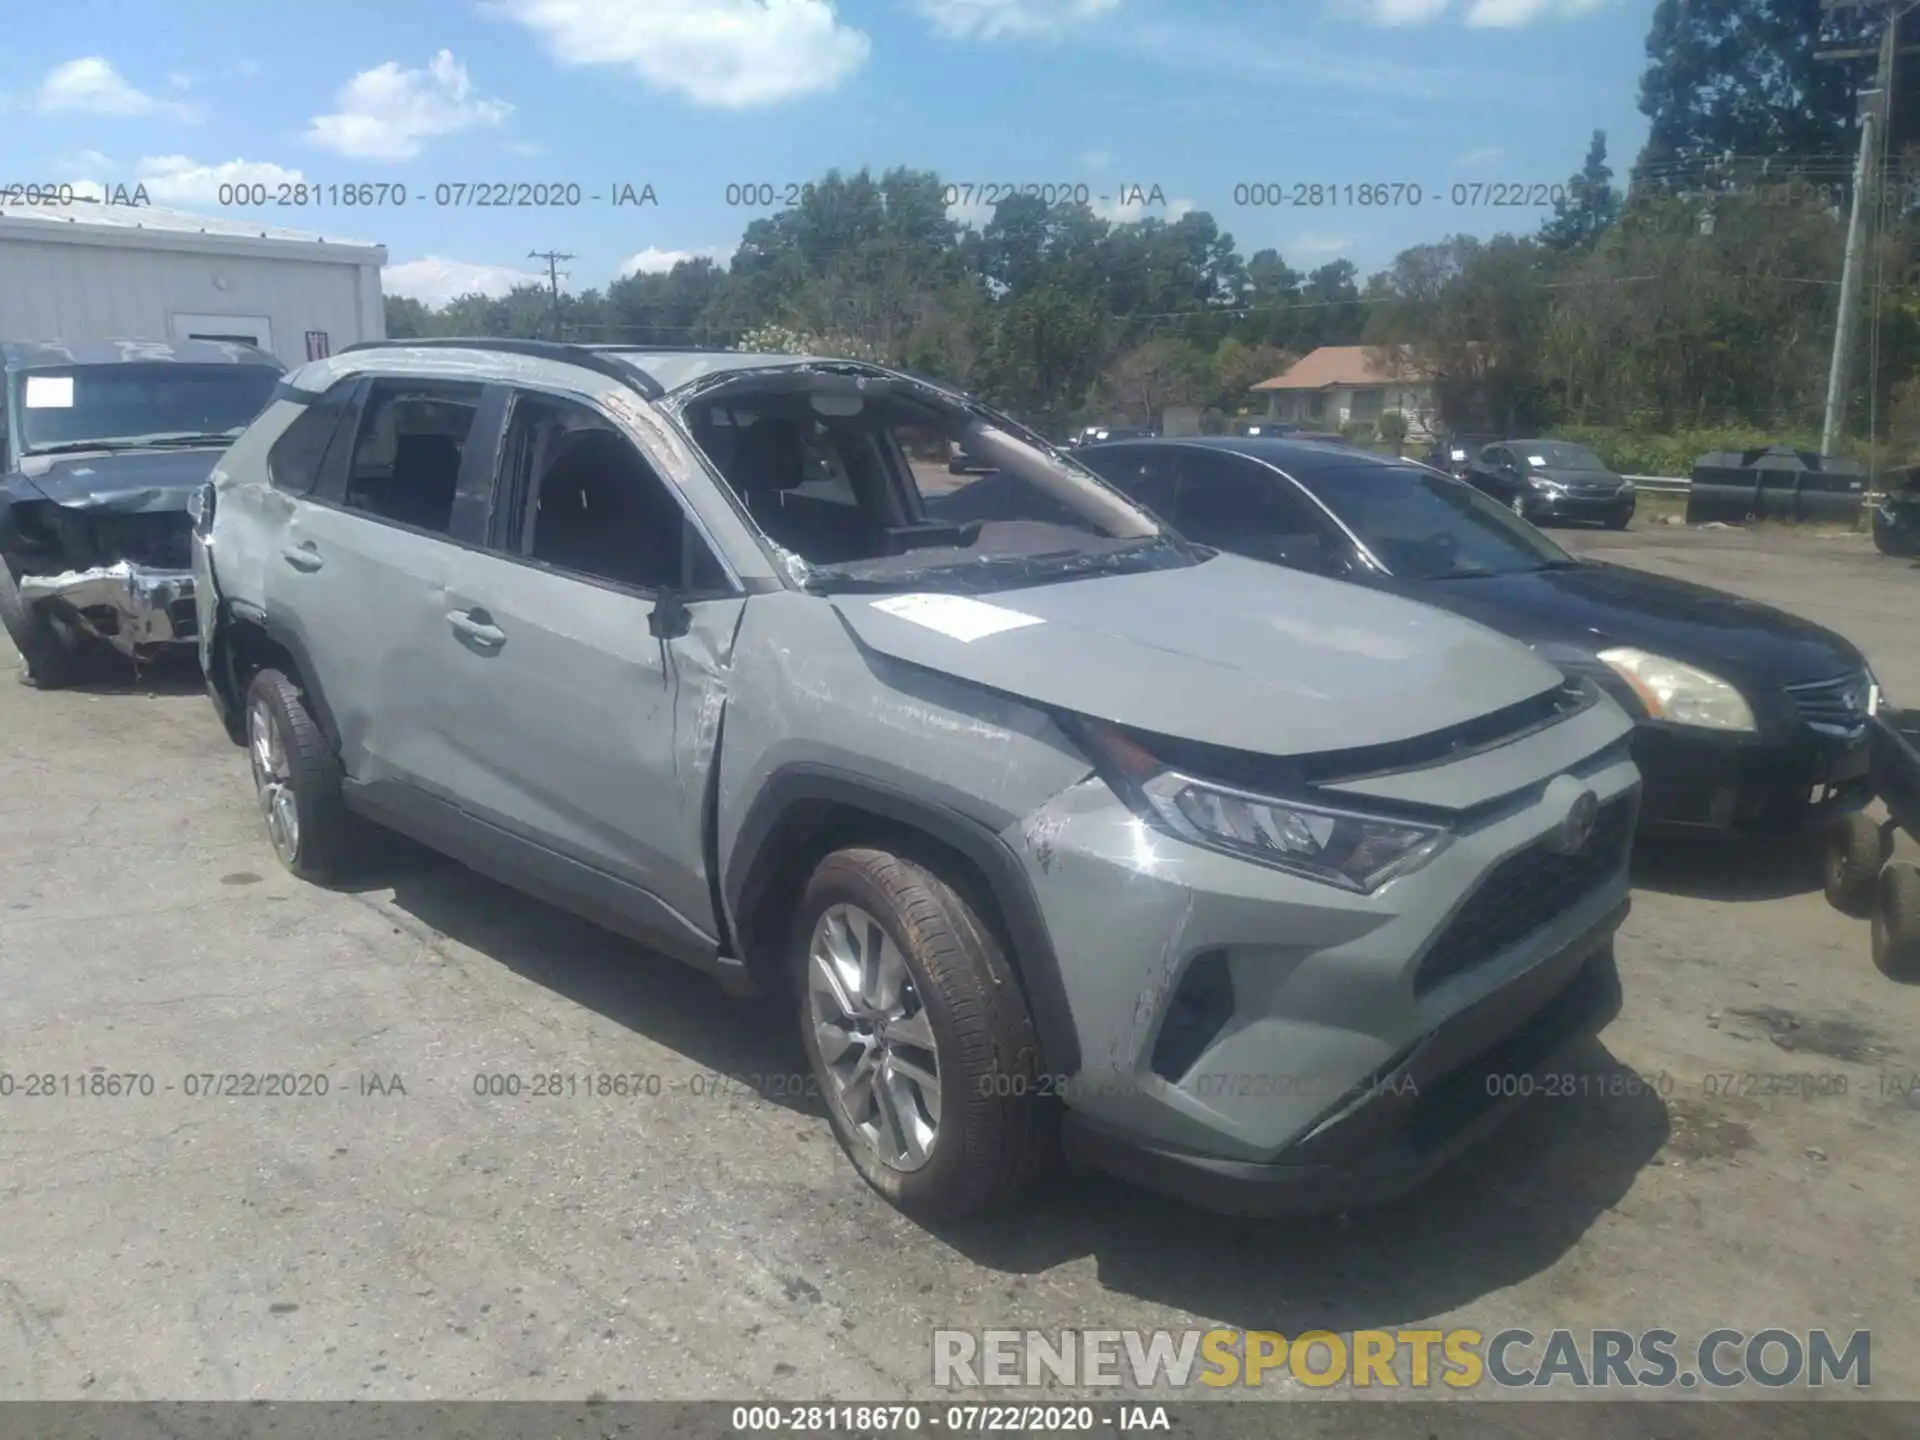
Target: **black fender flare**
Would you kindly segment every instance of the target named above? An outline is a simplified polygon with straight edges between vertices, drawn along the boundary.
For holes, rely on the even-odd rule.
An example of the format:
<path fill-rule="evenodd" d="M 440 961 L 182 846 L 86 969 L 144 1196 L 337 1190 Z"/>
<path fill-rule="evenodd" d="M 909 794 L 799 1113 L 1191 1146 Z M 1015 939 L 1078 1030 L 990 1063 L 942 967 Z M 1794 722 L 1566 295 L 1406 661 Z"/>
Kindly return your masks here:
<path fill-rule="evenodd" d="M 1024 988 L 1049 1077 L 1057 1080 L 1077 1074 L 1081 1063 L 1079 1042 L 1058 960 L 1037 898 L 1022 860 L 997 832 L 959 807 L 850 771 L 812 762 L 795 762 L 774 771 L 751 803 L 726 863 L 721 889 L 736 932 L 778 870 L 782 858 L 769 843 L 795 806 L 826 801 L 926 835 L 967 859 L 981 875 L 1005 925 L 1012 961 Z"/>
<path fill-rule="evenodd" d="M 235 681 L 231 647 L 231 627 L 235 622 L 248 624 L 262 631 L 270 642 L 288 655 L 297 673 L 290 677 L 301 689 L 325 738 L 338 755 L 340 747 L 340 733 L 333 713 L 320 686 L 309 652 L 298 631 L 256 606 L 240 601 L 221 600 L 216 608 L 216 633 L 213 641 L 212 656 L 217 666 Z M 237 717 L 238 708 L 244 701 L 244 695 L 236 691 L 230 698 L 236 712 L 235 727 L 245 723 Z M 212 675 L 207 679 L 210 686 L 216 683 Z"/>

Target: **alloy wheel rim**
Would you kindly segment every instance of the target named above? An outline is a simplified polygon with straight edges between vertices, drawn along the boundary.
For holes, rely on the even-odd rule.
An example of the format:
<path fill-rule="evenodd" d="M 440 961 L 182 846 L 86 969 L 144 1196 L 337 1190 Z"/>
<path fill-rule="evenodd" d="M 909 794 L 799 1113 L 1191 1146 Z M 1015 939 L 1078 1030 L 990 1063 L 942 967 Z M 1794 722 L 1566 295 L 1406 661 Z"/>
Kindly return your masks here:
<path fill-rule="evenodd" d="M 917 1170 L 930 1160 L 938 1135 L 941 1110 L 940 1058 L 930 1020 L 901 952 L 879 921 L 858 906 L 837 903 L 826 910 L 815 925 L 808 952 L 808 1014 L 831 1100 L 846 1123 L 888 1167 L 905 1172 Z"/>
<path fill-rule="evenodd" d="M 1524 497 L 1516 494 L 1511 503 L 1511 508 L 1516 515 L 1520 515 L 1524 517 L 1525 511 Z"/>
<path fill-rule="evenodd" d="M 256 789 L 271 842 L 283 861 L 290 864 L 297 858 L 300 836 L 298 810 L 292 783 L 291 768 L 277 722 L 264 701 L 256 701 L 248 712 L 249 749 Z"/>

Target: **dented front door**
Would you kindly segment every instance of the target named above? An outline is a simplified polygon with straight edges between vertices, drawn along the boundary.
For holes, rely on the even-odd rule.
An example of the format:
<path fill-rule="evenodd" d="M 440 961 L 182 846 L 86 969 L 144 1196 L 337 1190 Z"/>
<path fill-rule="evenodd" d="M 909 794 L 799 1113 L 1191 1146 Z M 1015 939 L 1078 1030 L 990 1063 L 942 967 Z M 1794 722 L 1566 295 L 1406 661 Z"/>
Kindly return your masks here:
<path fill-rule="evenodd" d="M 690 603 L 691 629 L 664 642 L 648 633 L 653 599 L 483 551 L 462 549 L 449 559 L 441 674 L 450 686 L 434 787 L 479 819 L 574 859 L 652 896 L 701 938 L 717 934 L 702 837 L 703 803 L 724 695 L 726 655 L 745 600 L 731 597 Z"/>

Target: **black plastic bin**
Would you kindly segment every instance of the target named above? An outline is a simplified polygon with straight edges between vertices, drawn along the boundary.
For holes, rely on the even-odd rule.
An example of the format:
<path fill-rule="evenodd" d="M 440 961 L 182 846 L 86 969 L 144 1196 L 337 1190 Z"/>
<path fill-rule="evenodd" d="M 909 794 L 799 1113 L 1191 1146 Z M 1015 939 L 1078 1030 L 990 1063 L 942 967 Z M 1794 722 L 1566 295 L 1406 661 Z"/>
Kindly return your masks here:
<path fill-rule="evenodd" d="M 1763 519 L 1855 525 L 1861 514 L 1867 486 L 1867 472 L 1855 462 L 1778 445 L 1744 452 L 1710 452 L 1696 458 L 1691 478 L 1686 518 L 1689 525 L 1718 521 L 1736 524 Z"/>

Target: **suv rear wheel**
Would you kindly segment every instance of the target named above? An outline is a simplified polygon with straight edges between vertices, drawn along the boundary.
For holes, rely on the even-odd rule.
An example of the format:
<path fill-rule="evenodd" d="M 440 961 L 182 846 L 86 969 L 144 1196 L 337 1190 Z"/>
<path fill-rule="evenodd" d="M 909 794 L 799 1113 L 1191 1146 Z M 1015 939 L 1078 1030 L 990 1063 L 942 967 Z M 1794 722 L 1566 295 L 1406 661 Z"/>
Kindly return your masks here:
<path fill-rule="evenodd" d="M 794 926 L 802 1036 L 835 1133 L 863 1179 L 900 1210 L 924 1220 L 954 1220 L 1009 1206 L 1047 1169 L 1055 1150 L 1051 1101 L 1043 1097 L 1037 1040 L 1019 985 L 998 943 L 967 901 L 930 869 L 884 850 L 851 847 L 825 857 L 805 887 Z"/>
<path fill-rule="evenodd" d="M 322 884 L 337 875 L 345 859 L 350 819 L 341 798 L 339 762 L 312 715 L 302 690 L 282 672 L 265 668 L 254 675 L 247 689 L 245 709 L 246 741 L 257 794 L 273 848 L 284 865 L 302 879 Z"/>

